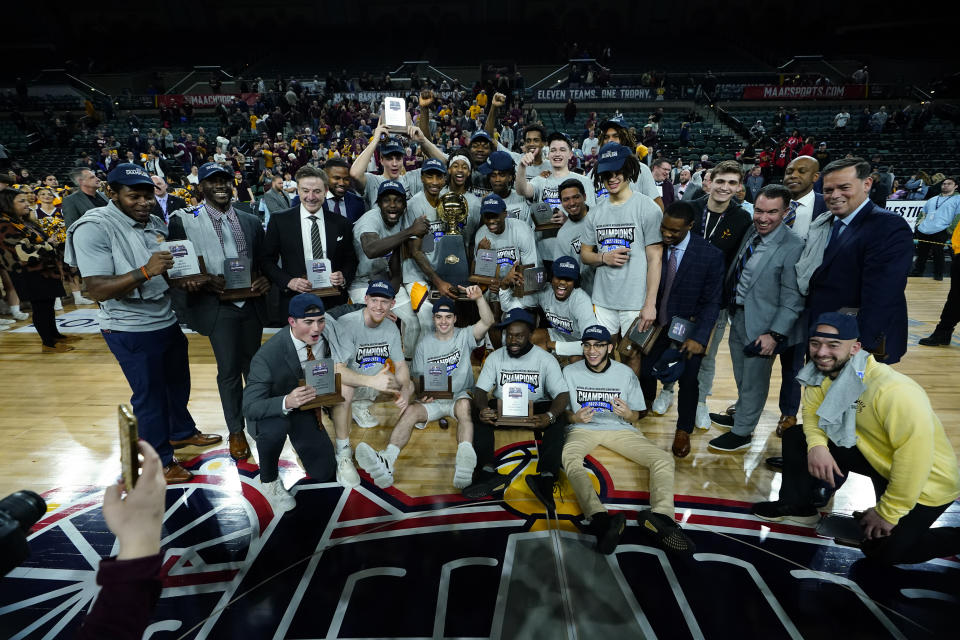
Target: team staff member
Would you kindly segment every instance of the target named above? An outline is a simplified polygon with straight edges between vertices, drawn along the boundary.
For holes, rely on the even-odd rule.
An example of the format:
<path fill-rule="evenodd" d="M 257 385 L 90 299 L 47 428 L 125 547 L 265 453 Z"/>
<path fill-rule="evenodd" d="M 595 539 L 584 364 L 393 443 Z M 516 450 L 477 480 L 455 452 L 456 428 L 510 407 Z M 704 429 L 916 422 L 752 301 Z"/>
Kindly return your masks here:
<path fill-rule="evenodd" d="M 508 476 L 497 473 L 494 467 L 494 431 L 497 418 L 496 399 L 502 397 L 502 385 L 512 382 L 525 383 L 529 389 L 529 398 L 533 403 L 533 412 L 537 420 L 535 428 L 544 430 L 543 440 L 538 449 L 537 475 L 529 475 L 526 480 L 533 493 L 550 511 L 554 511 L 553 486 L 559 472 L 567 422 L 565 412 L 568 402 L 568 395 L 559 364 L 553 356 L 530 342 L 535 320 L 525 309 L 514 309 L 506 313 L 498 326 L 504 329 L 504 345 L 487 356 L 473 392 L 471 418 L 474 425 L 474 444 L 477 455 L 477 466 L 474 477 L 475 482 L 463 490 L 464 496 L 473 499 L 486 496 L 507 485 Z"/>
<path fill-rule="evenodd" d="M 349 173 L 350 167 L 349 163 L 341 158 L 331 158 L 325 162 L 323 167 L 328 179 L 328 186 L 329 194 L 324 203 L 324 209 L 345 218 L 352 224 L 367 211 L 363 198 L 352 191 L 351 178 Z"/>
<path fill-rule="evenodd" d="M 396 462 L 401 450 L 409 442 L 414 426 L 425 429 L 426 423 L 448 416 L 456 417 L 458 423 L 457 436 L 458 444 L 453 482 L 455 488 L 462 489 L 468 486 L 472 480 L 477 458 L 473 445 L 473 424 L 471 415 L 469 391 L 475 386 L 470 357 L 472 350 L 481 344 L 486 333 L 494 321 L 493 313 L 478 286 L 470 286 L 463 289 L 469 299 L 476 302 L 480 318 L 472 327 L 457 328 L 454 300 L 443 297 L 434 302 L 432 307 L 435 330 L 423 336 L 417 346 L 412 366 L 413 375 L 427 375 L 431 369 L 440 368 L 451 380 L 452 399 L 434 399 L 426 395 L 406 407 L 391 433 L 389 443 L 385 450 L 376 451 L 366 443 L 358 443 L 356 450 L 356 458 L 361 467 L 373 478 L 376 485 L 382 488 L 392 486 Z"/>
<path fill-rule="evenodd" d="M 599 551 L 607 555 L 614 551 L 625 528 L 625 516 L 621 513 L 610 516 L 597 495 L 590 475 L 583 466 L 584 458 L 601 445 L 650 470 L 650 509 L 639 514 L 640 529 L 666 552 L 687 555 L 694 553 L 694 545 L 676 522 L 673 502 L 674 462 L 670 455 L 645 437 L 634 425 L 646 412 L 644 398 L 637 379 L 628 367 L 609 358 L 613 348 L 610 332 L 602 325 L 594 325 L 583 330 L 582 360 L 564 368 L 563 375 L 569 398 L 569 419 L 572 425 L 562 451 L 563 467 L 585 515 L 591 522 L 587 529 L 597 537 Z"/>
<path fill-rule="evenodd" d="M 248 421 L 250 431 L 257 441 L 261 482 L 266 496 L 281 512 L 293 509 L 297 504 L 279 478 L 278 461 L 288 436 L 309 477 L 321 482 L 332 480 L 338 467 L 332 444 L 318 417 L 317 410 L 300 410 L 301 406 L 315 399 L 317 390 L 310 386 L 299 386 L 299 380 L 303 378 L 303 362 L 330 357 L 337 361 L 336 372 L 341 374 L 343 384 L 352 373 L 340 363 L 342 356 L 338 350 L 336 323 L 332 318 L 326 318 L 324 304 L 320 298 L 304 292 L 291 298 L 288 311 L 288 326 L 272 336 L 257 352 L 251 361 L 250 372 L 243 394 L 243 412 Z"/>
<path fill-rule="evenodd" d="M 244 300 L 220 302 L 219 296 L 225 285 L 223 277 L 225 258 L 246 258 L 253 269 L 263 261 L 264 233 L 259 218 L 252 214 L 235 211 L 232 205 L 231 174 L 219 164 L 211 162 L 201 166 L 198 172 L 198 187 L 205 204 L 193 210 L 183 209 L 171 212 L 168 239 L 173 240 L 188 239 L 204 258 L 207 277 L 204 282 L 192 281 L 181 291 L 173 291 L 173 297 L 190 329 L 208 337 L 217 363 L 217 384 L 229 436 L 230 454 L 236 460 L 246 460 L 251 454 L 244 432 L 243 403 L 243 380 L 249 376 L 250 363 L 261 344 L 263 326 L 266 321 L 266 305 L 263 297 L 270 289 L 270 281 L 261 274 L 252 280 L 251 291 L 258 296 Z"/>
<path fill-rule="evenodd" d="M 89 295 L 100 304 L 98 319 L 104 339 L 117 360 L 133 392 L 131 402 L 139 424 L 139 435 L 154 447 L 161 459 L 167 483 L 190 481 L 192 474 L 180 466 L 172 453 L 176 447 L 213 445 L 222 441 L 222 436 L 200 433 L 187 408 L 190 392 L 190 374 L 188 362 L 188 345 L 173 311 L 167 283 L 161 276 L 174 264 L 170 252 L 156 250 L 167 234 L 167 225 L 150 213 L 154 202 L 154 185 L 146 171 L 136 165 L 125 163 L 117 166 L 107 177 L 112 199 L 107 206 L 89 210 L 68 231 L 65 257 L 68 263 L 77 267 L 85 281 Z"/>
<path fill-rule="evenodd" d="M 869 559 L 888 564 L 916 563 L 960 553 L 960 527 L 930 527 L 960 494 L 960 471 L 954 451 L 922 387 L 861 349 L 857 319 L 849 315 L 829 311 L 816 318 L 809 341 L 810 361 L 799 374 L 805 386 L 803 405 L 803 429 L 793 428 L 783 433 L 784 471 L 778 501 L 755 503 L 750 511 L 761 518 L 774 521 L 790 520 L 807 524 L 816 523 L 820 516 L 810 501 L 819 480 L 835 487 L 850 471 L 868 476 L 873 484 L 878 503 L 858 517 L 864 536 L 861 549 Z"/>
<path fill-rule="evenodd" d="M 662 244 L 659 230 L 662 213 L 648 196 L 631 191 L 630 183 L 636 180 L 640 163 L 625 146 L 609 142 L 601 148 L 595 175 L 596 184 L 604 184 L 611 195 L 588 217 L 581 245 L 581 258 L 584 263 L 596 267 L 593 296 L 597 319 L 613 334 L 625 335 L 633 321 L 640 317 L 640 330 L 646 330 L 656 319 L 656 299 L 661 273 Z M 639 372 L 639 357 L 632 357 L 629 365 L 635 372 Z"/>
<path fill-rule="evenodd" d="M 951 281 L 947 299 L 942 310 L 939 322 L 931 335 L 919 340 L 919 344 L 926 346 L 947 346 L 951 344 L 953 330 L 960 319 L 960 224 L 954 230 L 951 240 L 953 255 L 951 262 Z M 957 179 L 951 179 L 952 183 L 957 184 Z M 954 194 L 957 189 L 954 185 Z"/>
<path fill-rule="evenodd" d="M 597 323 L 590 297 L 577 286 L 579 279 L 579 267 L 575 259 L 563 255 L 554 262 L 550 286 L 530 296 L 543 311 L 549 325 L 549 329 L 535 329 L 531 339 L 535 344 L 559 356 L 579 356 L 581 351 L 580 344 L 580 336 L 585 328 Z M 500 297 L 501 309 L 505 311 L 522 306 L 513 294 L 512 287 L 501 284 Z"/>
<path fill-rule="evenodd" d="M 941 194 L 927 201 L 923 209 L 924 216 L 917 226 L 916 231 L 917 244 L 916 257 L 911 276 L 923 276 L 928 257 L 932 252 L 935 280 L 942 280 L 945 262 L 942 246 L 948 237 L 947 231 L 960 211 L 960 198 L 957 194 L 957 184 L 954 178 L 946 177 L 941 183 Z"/>

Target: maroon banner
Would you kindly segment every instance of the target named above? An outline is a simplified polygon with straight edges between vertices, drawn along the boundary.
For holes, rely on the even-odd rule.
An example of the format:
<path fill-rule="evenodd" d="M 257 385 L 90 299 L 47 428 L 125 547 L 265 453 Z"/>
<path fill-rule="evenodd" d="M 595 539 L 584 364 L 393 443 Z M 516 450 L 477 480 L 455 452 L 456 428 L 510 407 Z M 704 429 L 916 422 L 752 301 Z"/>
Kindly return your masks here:
<path fill-rule="evenodd" d="M 759 86 L 744 86 L 742 99 L 747 100 L 801 100 L 824 99 L 862 99 L 867 97 L 867 85 L 793 86 L 758 85 Z"/>
<path fill-rule="evenodd" d="M 195 107 L 202 108 L 211 108 L 221 104 L 228 104 L 233 102 L 242 96 L 238 94 L 170 94 L 170 95 L 157 95 L 157 106 L 178 106 L 188 103 Z"/>

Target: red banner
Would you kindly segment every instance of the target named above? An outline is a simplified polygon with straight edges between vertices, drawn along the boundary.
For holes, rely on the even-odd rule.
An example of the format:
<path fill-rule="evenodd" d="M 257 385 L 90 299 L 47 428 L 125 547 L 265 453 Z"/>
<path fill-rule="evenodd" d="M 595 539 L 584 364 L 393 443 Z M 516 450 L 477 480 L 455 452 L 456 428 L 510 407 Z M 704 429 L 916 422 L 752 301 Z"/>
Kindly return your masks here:
<path fill-rule="evenodd" d="M 861 85 L 795 86 L 760 85 L 743 87 L 743 100 L 802 100 L 825 99 L 862 99 L 867 97 L 867 85 Z"/>
<path fill-rule="evenodd" d="M 188 103 L 197 108 L 211 108 L 221 104 L 229 104 L 242 97 L 241 94 L 170 94 L 170 95 L 157 95 L 157 106 L 178 106 Z M 257 94 L 246 94 L 255 96 Z"/>

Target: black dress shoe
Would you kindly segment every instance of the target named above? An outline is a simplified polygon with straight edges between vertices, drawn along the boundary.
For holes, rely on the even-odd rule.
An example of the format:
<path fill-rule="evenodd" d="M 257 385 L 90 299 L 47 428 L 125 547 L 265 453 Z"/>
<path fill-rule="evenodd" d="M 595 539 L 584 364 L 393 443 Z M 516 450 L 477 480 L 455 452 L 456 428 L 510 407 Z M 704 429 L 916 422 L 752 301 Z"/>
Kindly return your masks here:
<path fill-rule="evenodd" d="M 952 334 L 948 334 L 944 332 L 935 331 L 930 336 L 923 338 L 918 341 L 918 345 L 929 346 L 948 346 L 951 344 Z"/>
<path fill-rule="evenodd" d="M 770 467 L 781 472 L 784 464 L 784 460 L 782 456 L 776 456 L 774 457 L 769 457 L 765 459 L 765 463 Z"/>
<path fill-rule="evenodd" d="M 733 428 L 735 419 L 733 415 L 729 415 L 725 413 L 710 413 L 709 416 L 712 423 L 718 426 L 728 428 Z"/>
<path fill-rule="evenodd" d="M 546 476 L 538 474 L 534 475 L 527 475 L 525 479 L 528 486 L 533 494 L 546 508 L 548 513 L 555 512 L 555 503 L 553 495 L 554 484 L 557 479 L 553 476 Z"/>

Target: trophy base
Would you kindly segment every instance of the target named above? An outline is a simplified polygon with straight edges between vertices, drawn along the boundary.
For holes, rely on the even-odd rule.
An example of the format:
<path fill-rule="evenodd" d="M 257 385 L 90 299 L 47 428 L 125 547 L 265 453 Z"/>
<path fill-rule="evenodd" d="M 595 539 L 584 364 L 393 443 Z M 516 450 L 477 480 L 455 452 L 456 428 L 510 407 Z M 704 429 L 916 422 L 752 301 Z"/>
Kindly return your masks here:
<path fill-rule="evenodd" d="M 502 414 L 503 404 L 502 398 L 497 398 L 497 415 L 496 426 L 501 427 L 518 427 L 532 429 L 537 428 L 541 428 L 539 424 L 539 418 L 533 414 L 533 402 L 529 400 L 528 407 L 528 415 L 524 416 L 505 416 Z"/>
<path fill-rule="evenodd" d="M 255 293 L 249 289 L 251 288 L 242 288 L 238 289 L 231 289 L 225 290 L 219 295 L 219 300 L 224 301 L 235 301 L 259 297 L 264 294 Z"/>
<path fill-rule="evenodd" d="M 438 291 L 436 290 L 431 290 L 428 297 L 431 301 L 435 301 L 444 296 Z M 470 299 L 465 293 L 461 292 L 454 298 L 454 301 L 467 301 Z"/>
<path fill-rule="evenodd" d="M 330 286 L 332 287 L 323 287 L 311 290 L 308 292 L 319 297 L 327 297 L 336 296 L 341 294 L 341 290 L 337 287 Z"/>
<path fill-rule="evenodd" d="M 563 224 L 553 223 L 535 223 L 534 230 L 539 232 L 546 231 L 555 231 L 561 228 Z"/>
<path fill-rule="evenodd" d="M 481 285 L 492 286 L 500 281 L 495 277 L 483 276 L 475 275 L 471 275 L 468 279 L 470 283 Z"/>

